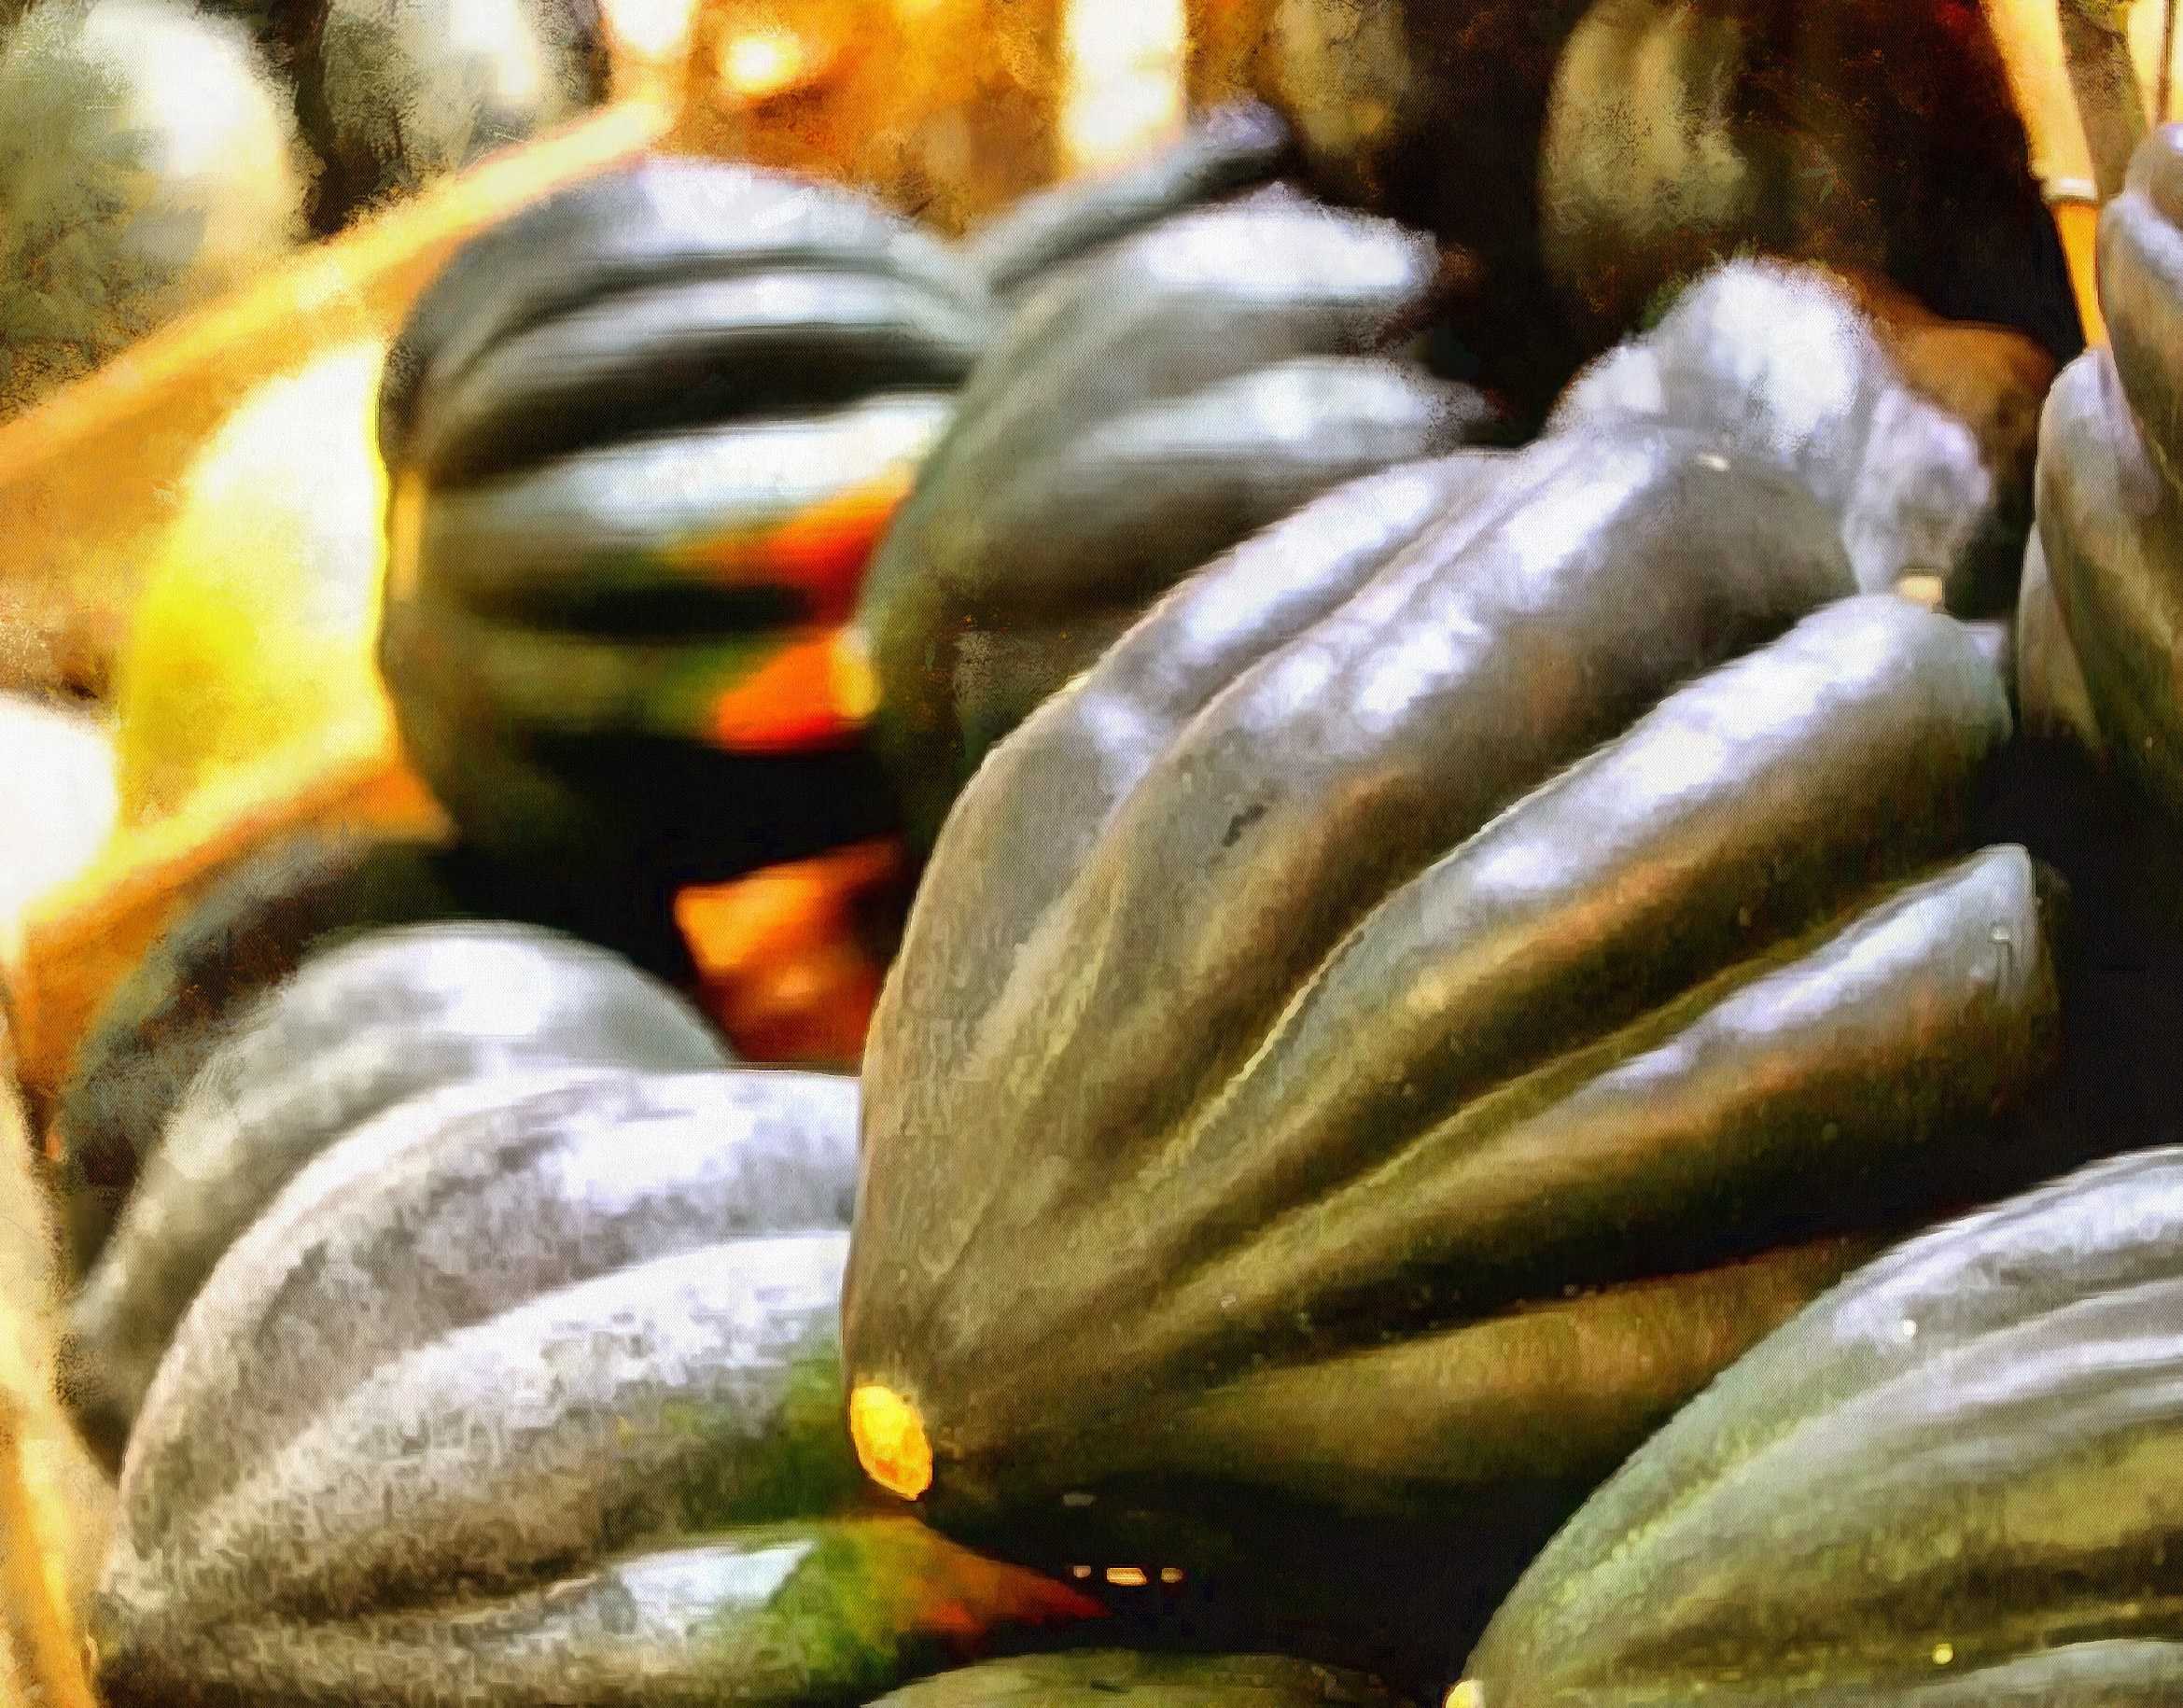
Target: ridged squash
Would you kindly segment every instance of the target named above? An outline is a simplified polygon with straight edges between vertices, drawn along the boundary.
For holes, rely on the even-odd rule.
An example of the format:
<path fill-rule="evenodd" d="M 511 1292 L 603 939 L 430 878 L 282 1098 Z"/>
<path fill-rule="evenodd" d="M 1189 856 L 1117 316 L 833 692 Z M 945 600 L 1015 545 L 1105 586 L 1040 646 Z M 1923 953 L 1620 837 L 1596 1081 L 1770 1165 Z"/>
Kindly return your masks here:
<path fill-rule="evenodd" d="M 989 307 L 974 270 L 936 239 L 847 190 L 721 162 L 658 158 L 583 183 L 526 210 L 465 247 L 418 301 L 390 354 L 378 426 L 390 477 L 388 597 L 379 652 L 406 749 L 467 838 L 482 850 L 580 888 L 712 882 L 886 832 L 893 812 L 862 734 L 872 692 L 862 663 L 840 639 L 873 544 L 950 412 L 948 397 L 985 346 Z"/>
<path fill-rule="evenodd" d="M 2183 1415 L 2174 1402 L 2183 1357 L 2174 1326 L 2183 1297 L 2183 1152 L 2162 1148 L 2116 1158 L 1920 1237 L 1852 1276 L 1739 1362 L 1616 1473 L 1540 1556 L 1491 1623 L 1453 1701 L 1477 1708 L 1630 1708 L 1670 1701 L 1702 1708 L 1851 1703 L 1906 1708 L 2067 1708 L 2173 1702 L 2183 1693 L 2183 1648 L 2175 1619 L 2171 1563 L 2183 1539 Z"/>
<path fill-rule="evenodd" d="M 1027 284 L 875 558 L 856 619 L 878 687 L 876 735 L 919 845 L 928 847 L 951 800 L 988 749 L 1044 697 L 1096 658 L 1158 595 L 1210 557 L 1348 479 L 1484 438 L 1496 417 L 1481 393 L 1434 377 L 1398 346 L 1422 327 L 1444 280 L 1442 259 L 1431 242 L 1387 221 L 1337 212 L 1276 184 L 1143 222 Z M 1250 164 L 1256 130 L 1239 120 L 1232 142 L 1214 135 L 1145 173 L 1140 190 L 1084 209 L 1081 229 L 1031 208 L 1013 239 L 995 238 L 987 267 L 1008 280 L 1132 216 L 1162 193 L 1186 199 Z"/>
<path fill-rule="evenodd" d="M 1143 1703 L 1149 1708 L 1399 1708 L 1398 1700 L 1368 1677 L 1271 1656 L 1194 1658 L 1118 1651 L 1106 1651 L 991 1661 L 922 1680 L 876 1700 L 872 1708 L 1101 1708 L 1117 1701 Z"/>
<path fill-rule="evenodd" d="M 1969 841 L 1983 771 L 2011 728 L 2000 676 L 1966 626 L 1887 595 L 1859 597 L 1829 519 L 1789 475 L 1666 429 L 1624 427 L 1401 469 L 1338 490 L 1190 580 L 989 756 L 941 834 L 866 1050 L 862 1183 L 844 1314 L 850 1421 L 868 1472 L 954 1532 L 1043 1564 L 1175 1568 L 1194 1593 L 1348 1627 L 1342 1654 L 1450 1667 L 1502 1587 L 1591 1486 L 1728 1362 L 1894 1231 L 2018 1183 L 2048 1160 L 1996 1119 L 2038 1080 L 2056 1049 L 2057 999 L 2037 875 L 2022 848 Z"/>
<path fill-rule="evenodd" d="M 74 1406 L 93 1445 L 116 1462 L 173 1334 L 223 1253 L 316 1155 L 377 1117 L 431 1091 L 472 1087 L 489 1099 L 502 1077 L 532 1070 L 679 1072 L 724 1068 L 730 1058 L 713 1032 L 677 995 L 603 949 L 528 927 L 466 921 L 373 931 L 311 956 L 295 975 L 226 1018 L 210 1051 L 138 1161 L 137 1177 L 68 1309 Z"/>
<path fill-rule="evenodd" d="M 549 1043 L 374 1110 L 359 1105 L 221 1253 L 158 1365 L 121 1471 L 119 1524 L 91 1621 L 103 1696 L 117 1708 L 139 1704 L 854 1704 L 936 1666 L 975 1659 L 987 1634 L 1087 1617 L 1097 1607 L 1071 1587 L 980 1559 L 945 1541 L 861 1482 L 840 1423 L 836 1312 L 854 1177 L 857 1086 L 840 1075 L 627 1066 L 647 1054 L 641 1035 L 592 1041 L 624 1065 L 572 1066 Z M 525 1001 L 519 969 L 467 964 L 469 1002 Z M 428 959 L 442 949 L 399 934 L 357 946 Z"/>
<path fill-rule="evenodd" d="M 1655 420 L 1715 435 L 1724 448 L 1748 455 L 1770 455 L 1798 475 L 1835 517 L 1860 588 L 1872 592 L 1919 582 L 1962 616 L 2005 612 L 2014 601 L 2031 520 L 2031 480 L 2039 408 L 2054 367 L 2029 339 L 1999 329 L 1941 323 L 1818 267 L 1744 259 L 1712 270 L 1684 289 L 1658 325 L 1587 367 L 1559 401 L 1550 429 L 1586 419 Z"/>
<path fill-rule="evenodd" d="M 2064 371 L 2049 398 L 2042 424 L 2038 472 L 2038 526 L 2051 594 L 2088 706 L 2071 709 L 2073 681 L 2065 673 L 2052 680 L 2056 715 L 2070 722 L 2091 716 L 2090 731 L 2137 791 L 2172 815 L 2183 806 L 2183 708 L 2176 692 L 2176 661 L 2183 645 L 2183 126 L 2168 126 L 2148 136 L 2132 161 L 2126 188 L 2101 215 L 2098 282 L 2112 347 L 2089 351 Z"/>

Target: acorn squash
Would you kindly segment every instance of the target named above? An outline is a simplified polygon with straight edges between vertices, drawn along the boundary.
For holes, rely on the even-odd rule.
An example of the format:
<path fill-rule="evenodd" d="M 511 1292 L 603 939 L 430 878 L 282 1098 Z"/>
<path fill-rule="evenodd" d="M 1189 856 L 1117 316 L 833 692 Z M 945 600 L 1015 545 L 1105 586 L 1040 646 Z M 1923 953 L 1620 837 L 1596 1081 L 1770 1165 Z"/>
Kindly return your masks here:
<path fill-rule="evenodd" d="M 2183 714 L 2176 670 L 2183 650 L 2183 126 L 2152 133 L 2132 158 L 2123 189 L 2101 215 L 2097 287 L 2112 346 L 2089 351 L 2064 370 L 2049 395 L 2042 419 L 2037 470 L 2037 534 L 2019 602 L 2017 686 L 2027 733 L 2039 736 L 2062 804 L 2050 845 L 2092 927 L 2097 963 L 2073 981 L 2071 1030 L 2087 1058 L 2088 1119 L 2170 1141 L 2179 1137 L 2169 1062 L 2183 1012 L 2183 864 L 2174 850 L 2183 814 Z"/>
<path fill-rule="evenodd" d="M 1420 327 L 1442 282 L 1442 262 L 1432 244 L 1386 221 L 1336 213 L 1278 185 L 1149 222 L 1029 287 L 961 395 L 959 411 L 877 552 L 857 617 L 878 682 L 878 739 L 903 798 L 913 837 L 928 845 L 955 793 L 992 743 L 1115 638 L 1158 594 L 1209 557 L 1347 479 L 1483 437 L 1494 416 L 1479 392 L 1434 377 L 1388 347 Z M 1202 176 L 1177 168 L 1173 175 L 1188 189 Z"/>
<path fill-rule="evenodd" d="M 2183 1536 L 2183 1415 L 2175 1404 L 2183 1354 L 2174 1325 L 2183 1299 L 2183 1152 L 2163 1148 L 2116 1158 L 1914 1239 L 1851 1277 L 1749 1353 L 1630 1460 L 1551 1542 L 1492 1620 L 1451 1703 L 1478 1708 L 1634 1708 L 1636 1704 L 1868 1703 L 2041 1708 L 2174 1702 L 2183 1691 L 2171 1574 Z"/>
<path fill-rule="evenodd" d="M 379 430 L 391 478 L 389 587 L 380 653 L 406 749 L 467 838 L 485 852 L 581 887 L 709 882 L 887 832 L 893 815 L 861 732 L 871 693 L 861 664 L 838 639 L 873 543 L 950 410 L 947 397 L 985 345 L 988 305 L 974 271 L 936 240 L 848 191 L 717 162 L 657 158 L 551 197 L 468 245 L 418 302 L 389 357 Z"/>
<path fill-rule="evenodd" d="M 1009 1704 L 1026 1708 L 1101 1708 L 1119 1700 L 1173 1708 L 1397 1708 L 1398 1701 L 1371 1679 L 1309 1663 L 1266 1656 L 1199 1658 L 1110 1651 L 989 1661 L 912 1684 L 876 1700 L 872 1708 L 982 1708 L 988 1704 Z"/>
<path fill-rule="evenodd" d="M 2100 221 L 2098 288 L 2113 345 L 2082 355 L 2057 380 L 2044 413 L 2038 467 L 2038 526 L 2055 607 L 2089 706 L 2071 708 L 2071 679 L 2064 673 L 2052 686 L 2057 719 L 2081 723 L 2134 788 L 2171 815 L 2183 811 L 2183 704 L 2176 691 L 2176 659 L 2183 654 L 2183 126 L 2168 126 L 2150 134 L 2133 159 L 2125 189 L 2105 209 Z"/>
<path fill-rule="evenodd" d="M 1288 162 L 1291 140 L 1287 128 L 1272 109 L 1250 101 L 1214 108 L 1191 124 L 1178 139 L 1126 168 L 1077 178 L 1031 193 L 967 235 L 963 246 L 997 300 L 1013 301 L 1060 269 L 1188 208 L 1231 196 L 1266 182 Z"/>
<path fill-rule="evenodd" d="M 438 1088 L 483 1087 L 486 1097 L 503 1076 L 529 1070 L 681 1072 L 725 1067 L 729 1058 L 712 1032 L 675 994 L 604 950 L 527 926 L 452 922 L 375 931 L 312 956 L 294 977 L 232 1017 L 139 1164 L 139 1176 L 68 1309 L 73 1404 L 93 1445 L 115 1460 L 177 1323 L 226 1250 L 316 1155 L 378 1116 Z"/>
<path fill-rule="evenodd" d="M 110 1704 L 492 1704 L 855 1703 L 931 1667 L 975 1658 L 987 1632 L 1096 1613 L 1080 1591 L 954 1547 L 861 1485 L 840 1425 L 836 1307 L 854 1178 L 857 1086 L 839 1075 L 674 1070 L 641 991 L 623 988 L 620 1016 L 602 1015 L 592 1067 L 546 1024 L 522 1059 L 478 1060 L 465 1076 L 374 1111 L 359 1102 L 218 1259 L 161 1362 L 122 1467 L 119 1528 L 92 1612 L 100 1686 Z M 398 933 L 356 945 L 350 969 L 381 958 L 371 997 L 413 1008 L 390 973 L 459 969 L 469 1005 L 538 1004 L 586 982 L 566 965 L 535 994 L 515 964 L 490 965 L 446 937 Z M 291 1027 L 289 1059 L 324 1014 L 312 1001 Z"/>
<path fill-rule="evenodd" d="M 1214 1603 L 1227 1584 L 1379 1671 L 1451 1666 L 1494 1595 L 1584 1493 L 1725 1364 L 1896 1229 L 2050 1167 L 2041 1144 L 1995 1120 L 2039 1080 L 2056 1046 L 2056 994 L 2035 866 L 2018 847 L 1965 847 L 1983 769 L 2011 723 L 1999 675 L 1965 625 L 1889 595 L 1859 597 L 1831 522 L 1789 475 L 1666 429 L 1600 428 L 1393 471 L 1337 491 L 1192 579 L 990 755 L 941 834 L 867 1044 L 862 1185 L 843 1316 L 850 1421 L 866 1470 L 953 1532 L 1033 1562 L 1170 1568 Z"/>
<path fill-rule="evenodd" d="M 290 977 L 313 949 L 356 931 L 462 917 L 452 853 L 427 844 L 349 833 L 303 833 L 280 839 L 233 864 L 197 903 L 179 914 L 100 1008 L 77 1047 L 50 1122 L 68 1270 L 78 1281 L 97 1256 L 147 1154 L 195 1076 L 248 1003 Z"/>
<path fill-rule="evenodd" d="M 1559 401 L 1549 429 L 1583 419 L 1647 418 L 1715 434 L 1725 448 L 1776 457 L 1806 482 L 1838 523 L 1860 588 L 1883 592 L 1914 578 L 1936 582 L 1947 608 L 1963 615 L 2004 611 L 2015 596 L 2031 515 L 2031 479 L 2038 411 L 2053 366 L 2027 339 L 1992 328 L 1953 327 L 1915 316 L 1914 305 L 1886 303 L 1905 326 L 1870 319 L 1853 284 L 1816 267 L 1742 260 L 1712 271 L 1685 289 L 1657 326 L 1588 367 Z M 1909 356 L 1936 340 L 1945 341 L 1948 369 L 1957 379 L 1949 407 L 1924 393 L 1889 343 L 1907 341 Z M 1929 356 L 1918 375 L 1929 388 L 1938 377 Z"/>

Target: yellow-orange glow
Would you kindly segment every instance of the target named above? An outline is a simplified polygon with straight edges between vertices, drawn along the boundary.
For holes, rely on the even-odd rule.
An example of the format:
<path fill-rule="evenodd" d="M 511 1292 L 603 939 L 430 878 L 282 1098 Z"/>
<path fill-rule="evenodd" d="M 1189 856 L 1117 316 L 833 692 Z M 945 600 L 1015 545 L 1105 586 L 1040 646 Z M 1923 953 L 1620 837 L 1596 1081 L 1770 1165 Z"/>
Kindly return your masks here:
<path fill-rule="evenodd" d="M 791 30 L 769 28 L 730 35 L 722 41 L 719 55 L 719 75 L 726 92 L 745 103 L 761 102 L 793 90 L 813 79 L 816 69 L 815 57 L 806 42 Z"/>
<path fill-rule="evenodd" d="M 904 1499 L 917 1500 L 931 1486 L 932 1460 L 929 1440 L 915 1406 L 889 1389 L 876 1384 L 861 1384 L 851 1393 L 848 1407 L 850 1435 L 861 1466 L 874 1482 Z"/>
<path fill-rule="evenodd" d="M 2087 340 L 2095 346 L 2106 344 L 2107 335 L 2096 291 L 2096 246 L 2099 207 L 2090 184 L 2050 191 L 2050 203 L 2062 241 Z"/>
<path fill-rule="evenodd" d="M 1111 0 L 1071 0 L 1065 25 L 1068 81 L 1063 105 L 1062 145 L 1067 171 L 1092 172 L 1125 164 L 1175 132 L 1183 121 L 1183 70 L 1187 35 L 1183 0 L 1135 0 L 1126 5 Z"/>
<path fill-rule="evenodd" d="M 1452 1687 L 1445 1698 L 1444 1708 L 1485 1708 L 1486 1699 L 1483 1686 L 1475 1680 L 1466 1680 Z"/>
<path fill-rule="evenodd" d="M 614 45 L 646 60 L 665 60 L 675 55 L 689 39 L 695 10 L 694 0 L 605 0 L 601 13 Z"/>
<path fill-rule="evenodd" d="M 1140 1587 L 1148 1583 L 1148 1575 L 1142 1568 L 1131 1566 L 1127 1567 L 1109 1567 L 1104 1574 L 1107 1583 L 1120 1587 Z"/>

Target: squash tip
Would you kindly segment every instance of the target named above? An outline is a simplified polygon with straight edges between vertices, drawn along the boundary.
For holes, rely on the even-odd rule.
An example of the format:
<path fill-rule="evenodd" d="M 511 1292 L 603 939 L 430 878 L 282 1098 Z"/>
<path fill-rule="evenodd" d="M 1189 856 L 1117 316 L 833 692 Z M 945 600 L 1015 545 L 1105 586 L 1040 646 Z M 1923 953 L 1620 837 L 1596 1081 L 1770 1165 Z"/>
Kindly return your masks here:
<path fill-rule="evenodd" d="M 1483 1684 L 1474 1679 L 1460 1682 L 1448 1690 L 1442 1708 L 1485 1708 L 1486 1699 Z"/>
<path fill-rule="evenodd" d="M 906 1500 L 917 1500 L 932 1485 L 932 1454 L 921 1419 L 913 1404 L 884 1385 L 864 1383 L 852 1390 L 848 1404 L 849 1429 L 859 1461 L 867 1476 L 879 1486 Z"/>

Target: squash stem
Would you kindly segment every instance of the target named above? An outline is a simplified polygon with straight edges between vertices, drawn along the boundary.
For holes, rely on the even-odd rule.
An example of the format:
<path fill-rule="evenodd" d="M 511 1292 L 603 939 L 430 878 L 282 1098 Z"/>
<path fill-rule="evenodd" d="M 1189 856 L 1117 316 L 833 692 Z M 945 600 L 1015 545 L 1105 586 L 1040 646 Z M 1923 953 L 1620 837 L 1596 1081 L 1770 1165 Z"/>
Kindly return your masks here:
<path fill-rule="evenodd" d="M 72 1619 L 54 1593 L 41 1545 L 41 1534 L 24 1470 L 20 1409 L 15 1396 L 0 1390 L 0 1588 L 6 1594 L 0 1604 L 13 1609 L 16 1631 L 34 1686 L 49 1708 L 96 1708 L 72 1633 Z"/>

